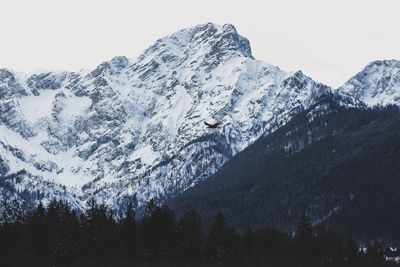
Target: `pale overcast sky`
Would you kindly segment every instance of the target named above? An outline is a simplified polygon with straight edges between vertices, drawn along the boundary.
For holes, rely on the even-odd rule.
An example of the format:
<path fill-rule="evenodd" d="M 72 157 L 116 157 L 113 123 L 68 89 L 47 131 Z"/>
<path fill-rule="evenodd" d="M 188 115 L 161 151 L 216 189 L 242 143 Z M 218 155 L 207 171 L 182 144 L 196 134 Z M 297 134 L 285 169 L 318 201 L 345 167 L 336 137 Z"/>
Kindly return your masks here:
<path fill-rule="evenodd" d="M 299 69 L 316 80 L 332 86 L 338 86 L 362 69 L 368 62 L 379 59 L 400 59 L 400 0 L 278 0 L 274 1 L 262 0 L 247 0 L 243 1 L 227 0 L 154 0 L 150 1 L 118 0 L 103 1 L 99 0 L 0 0 L 0 68 L 5 67 L 20 71 L 31 71 L 37 69 L 78 70 L 82 68 L 90 68 L 117 55 L 124 55 L 130 58 L 135 58 L 148 46 L 159 38 L 184 28 L 208 22 L 220 24 L 231 23 L 235 25 L 239 33 L 249 39 L 255 58 L 262 60 L 288 71 L 294 71 Z"/>

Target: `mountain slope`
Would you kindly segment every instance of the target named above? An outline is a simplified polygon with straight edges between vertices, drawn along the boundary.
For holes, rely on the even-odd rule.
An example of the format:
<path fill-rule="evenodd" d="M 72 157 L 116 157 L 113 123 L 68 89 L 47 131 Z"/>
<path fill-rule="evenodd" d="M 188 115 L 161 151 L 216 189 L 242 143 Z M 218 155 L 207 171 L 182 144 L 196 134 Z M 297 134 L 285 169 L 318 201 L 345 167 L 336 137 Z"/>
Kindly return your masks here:
<path fill-rule="evenodd" d="M 139 207 L 151 198 L 161 199 L 174 196 L 213 174 L 234 155 L 245 148 L 263 134 L 281 126 L 297 113 L 307 108 L 322 94 L 329 92 L 330 88 L 315 82 L 300 72 L 287 73 L 274 66 L 254 59 L 247 39 L 239 35 L 232 25 L 221 26 L 208 23 L 174 33 L 159 40 L 134 61 L 120 56 L 103 63 L 93 70 L 76 73 L 66 72 L 53 72 L 34 74 L 21 74 L 4 69 L 0 70 L 0 158 L 3 176 L 9 176 L 23 170 L 27 172 L 21 179 L 40 178 L 35 190 L 45 192 L 49 190 L 48 182 L 67 190 L 57 192 L 58 197 L 70 199 L 71 195 L 80 206 L 92 195 L 117 209 L 127 199 L 134 200 Z M 204 128 L 204 121 L 218 121 L 222 126 L 216 129 Z"/>
<path fill-rule="evenodd" d="M 300 113 L 284 126 L 273 133 L 259 139 L 224 165 L 216 174 L 175 198 L 170 203 L 174 209 L 182 212 L 195 207 L 207 221 L 219 211 L 223 212 L 231 223 L 242 229 L 248 226 L 259 227 L 271 226 L 288 231 L 293 230 L 301 213 L 305 213 L 311 217 L 314 222 L 332 223 L 340 231 L 361 238 L 372 238 L 379 237 L 400 238 L 398 227 L 400 218 L 394 211 L 400 207 L 400 195 L 397 189 L 400 184 L 400 113 L 397 106 L 375 109 L 350 109 L 338 106 L 331 96 L 323 97 L 309 109 Z"/>

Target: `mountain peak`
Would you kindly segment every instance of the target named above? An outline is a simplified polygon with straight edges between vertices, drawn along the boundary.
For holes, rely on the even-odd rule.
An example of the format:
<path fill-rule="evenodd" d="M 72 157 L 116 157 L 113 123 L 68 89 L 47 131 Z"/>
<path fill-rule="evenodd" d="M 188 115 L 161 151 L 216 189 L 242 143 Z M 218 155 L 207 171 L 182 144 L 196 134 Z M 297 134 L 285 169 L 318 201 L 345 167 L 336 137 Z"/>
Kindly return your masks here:
<path fill-rule="evenodd" d="M 206 23 L 182 30 L 166 36 L 158 40 L 141 54 L 133 68 L 135 70 L 149 66 L 153 69 L 162 65 L 169 67 L 178 65 L 195 68 L 197 66 L 207 66 L 212 69 L 219 65 L 222 61 L 226 61 L 232 58 L 238 57 L 253 58 L 249 41 L 244 37 L 240 36 L 237 32 L 235 27 L 231 24 L 219 25 L 211 23 Z"/>
<path fill-rule="evenodd" d="M 239 52 L 243 56 L 253 58 L 251 51 L 250 43 L 246 37 L 239 35 L 234 25 L 230 24 L 219 25 L 211 23 L 207 23 L 188 29 L 191 33 L 193 37 L 193 41 L 199 41 L 208 42 L 212 48 L 214 53 L 221 52 L 234 51 Z"/>
<path fill-rule="evenodd" d="M 378 60 L 370 63 L 360 72 L 353 77 L 337 90 L 347 95 L 351 95 L 359 101 L 364 101 L 368 106 L 394 104 L 400 104 L 400 60 Z"/>

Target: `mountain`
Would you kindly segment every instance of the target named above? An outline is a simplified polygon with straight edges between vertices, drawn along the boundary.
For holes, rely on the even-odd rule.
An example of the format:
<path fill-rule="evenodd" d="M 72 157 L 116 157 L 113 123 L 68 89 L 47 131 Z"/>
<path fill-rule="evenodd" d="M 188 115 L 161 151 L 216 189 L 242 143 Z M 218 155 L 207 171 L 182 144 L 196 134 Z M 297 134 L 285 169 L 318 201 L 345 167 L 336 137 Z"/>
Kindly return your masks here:
<path fill-rule="evenodd" d="M 182 212 L 194 208 L 199 212 L 206 222 L 211 220 L 219 210 L 223 212 L 229 222 L 243 230 L 249 227 L 271 227 L 290 232 L 294 230 L 301 214 L 307 214 L 314 223 L 323 223 L 346 235 L 368 240 L 372 238 L 400 238 L 399 224 L 400 218 L 394 211 L 400 207 L 400 194 L 397 189 L 400 184 L 400 109 L 396 106 L 369 108 L 351 108 L 340 106 L 331 94 L 322 97 L 308 109 L 299 113 L 285 125 L 272 133 L 262 137 L 231 159 L 214 175 L 173 199 L 169 203 L 175 210 Z"/>
<path fill-rule="evenodd" d="M 77 208 L 82 207 L 87 199 L 93 196 L 111 206 L 116 210 L 128 199 L 133 200 L 139 207 L 151 198 L 164 199 L 173 197 L 212 175 L 227 161 L 263 135 L 269 133 L 288 122 L 294 115 L 310 107 L 321 95 L 331 92 L 330 88 L 314 81 L 301 72 L 287 73 L 276 67 L 253 58 L 248 40 L 238 34 L 234 26 L 227 24 L 222 26 L 209 23 L 176 32 L 157 41 L 134 60 L 119 56 L 101 64 L 96 69 L 77 72 L 53 72 L 26 74 L 4 69 L 0 69 L 0 174 L 2 178 L 1 193 L 10 192 L 30 203 L 45 202 L 53 196 L 71 201 Z M 351 95 L 343 95 L 340 101 L 347 106 L 358 103 Z M 207 129 L 203 122 L 218 122 L 221 126 L 215 129 Z"/>
<path fill-rule="evenodd" d="M 344 84 L 344 85 L 337 89 L 342 94 L 344 94 L 356 101 L 361 101 L 369 106 L 379 105 L 396 104 L 400 104 L 400 61 L 396 60 L 383 60 L 381 61 L 375 61 L 369 64 L 360 72 Z"/>

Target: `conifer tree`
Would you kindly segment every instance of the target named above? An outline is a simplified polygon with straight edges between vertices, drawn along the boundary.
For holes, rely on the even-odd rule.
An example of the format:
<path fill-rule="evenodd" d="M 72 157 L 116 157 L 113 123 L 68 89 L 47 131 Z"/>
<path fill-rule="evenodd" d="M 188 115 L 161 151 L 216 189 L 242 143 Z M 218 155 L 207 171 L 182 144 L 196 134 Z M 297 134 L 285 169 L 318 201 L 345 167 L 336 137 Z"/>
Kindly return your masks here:
<path fill-rule="evenodd" d="M 49 252 L 50 248 L 47 228 L 46 221 L 46 217 L 47 213 L 45 208 L 41 201 L 33 212 L 28 221 L 28 247 L 32 249 L 32 254 L 29 256 L 34 264 L 36 264 L 39 262 L 43 262 L 49 258 Z"/>
<path fill-rule="evenodd" d="M 203 242 L 202 237 L 203 236 L 202 229 L 202 223 L 200 218 L 195 210 L 190 210 L 184 214 L 177 224 L 176 231 L 176 255 L 180 260 L 187 261 L 196 261 L 200 259 L 201 254 L 202 242 Z"/>
<path fill-rule="evenodd" d="M 297 253 L 297 257 L 299 261 L 304 262 L 310 261 L 312 257 L 313 251 L 313 240 L 312 229 L 311 225 L 310 220 L 306 215 L 302 215 L 299 222 L 295 233 L 295 237 L 294 240 Z"/>
<path fill-rule="evenodd" d="M 357 246 L 355 242 L 350 238 L 343 242 L 343 256 L 344 260 L 348 262 L 352 262 L 356 260 L 357 256 Z"/>
<path fill-rule="evenodd" d="M 175 243 L 174 235 L 175 229 L 175 219 L 171 210 L 166 206 L 157 206 L 154 201 L 150 201 L 146 208 L 146 213 L 142 220 L 140 231 L 140 236 L 142 255 L 147 259 L 154 260 L 167 259 L 171 258 L 174 253 Z"/>
<path fill-rule="evenodd" d="M 121 222 L 121 238 L 122 254 L 124 258 L 130 259 L 135 258 L 137 253 L 137 224 L 135 216 L 135 212 L 133 208 L 133 203 L 129 202 L 126 209 L 124 217 Z"/>
<path fill-rule="evenodd" d="M 205 260 L 210 263 L 217 262 L 215 263 L 226 264 L 235 262 L 239 255 L 239 246 L 240 246 L 238 237 L 233 229 L 229 228 L 227 225 L 225 217 L 220 211 L 215 217 L 207 236 L 205 252 Z"/>
<path fill-rule="evenodd" d="M 250 228 L 248 227 L 245 232 L 243 238 L 243 251 L 246 257 L 250 257 L 253 255 L 251 255 L 254 251 L 254 231 Z"/>

